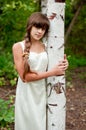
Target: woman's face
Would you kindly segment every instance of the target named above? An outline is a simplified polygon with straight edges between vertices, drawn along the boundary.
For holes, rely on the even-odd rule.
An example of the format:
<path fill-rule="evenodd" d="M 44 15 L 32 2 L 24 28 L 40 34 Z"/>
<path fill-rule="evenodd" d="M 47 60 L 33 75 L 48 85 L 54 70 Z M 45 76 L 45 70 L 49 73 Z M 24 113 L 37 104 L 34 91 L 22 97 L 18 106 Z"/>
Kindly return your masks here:
<path fill-rule="evenodd" d="M 45 29 L 35 27 L 34 25 L 31 29 L 30 35 L 31 39 L 38 40 L 39 40 L 43 37 L 45 33 Z"/>

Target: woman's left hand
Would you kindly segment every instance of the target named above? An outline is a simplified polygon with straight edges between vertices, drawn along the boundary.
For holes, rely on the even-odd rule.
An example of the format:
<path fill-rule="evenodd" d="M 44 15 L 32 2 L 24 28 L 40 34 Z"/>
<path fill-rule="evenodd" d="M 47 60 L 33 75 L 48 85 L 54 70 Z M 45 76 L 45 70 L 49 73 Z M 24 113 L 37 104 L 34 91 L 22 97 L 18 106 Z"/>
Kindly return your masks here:
<path fill-rule="evenodd" d="M 64 56 L 64 60 L 63 61 L 65 65 L 63 66 L 65 66 L 65 70 L 68 68 L 69 64 L 65 53 Z"/>
<path fill-rule="evenodd" d="M 67 59 L 66 54 L 64 54 L 64 58 L 63 61 L 60 62 L 64 65 L 64 70 L 66 70 L 68 68 L 69 64 Z"/>

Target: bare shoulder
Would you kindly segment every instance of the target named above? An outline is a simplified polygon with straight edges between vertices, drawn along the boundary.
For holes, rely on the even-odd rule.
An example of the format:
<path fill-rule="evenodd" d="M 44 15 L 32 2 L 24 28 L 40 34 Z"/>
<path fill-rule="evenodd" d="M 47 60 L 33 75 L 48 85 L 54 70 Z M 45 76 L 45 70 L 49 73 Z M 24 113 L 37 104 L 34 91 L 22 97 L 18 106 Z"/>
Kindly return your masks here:
<path fill-rule="evenodd" d="M 18 43 L 14 43 L 14 45 L 12 47 L 13 54 L 16 53 L 17 53 L 20 52 L 18 53 L 22 52 L 22 48 L 20 44 L 20 42 L 16 42 Z"/>
<path fill-rule="evenodd" d="M 20 42 L 16 43 L 15 42 L 12 48 L 12 51 L 14 59 L 15 65 L 18 65 L 19 63 L 22 59 L 22 55 L 23 53 L 22 48 Z"/>
<path fill-rule="evenodd" d="M 21 49 L 21 47 L 19 42 L 15 43 L 14 43 L 12 47 L 12 50 L 16 50 L 17 48 L 17 51 L 20 47 Z"/>

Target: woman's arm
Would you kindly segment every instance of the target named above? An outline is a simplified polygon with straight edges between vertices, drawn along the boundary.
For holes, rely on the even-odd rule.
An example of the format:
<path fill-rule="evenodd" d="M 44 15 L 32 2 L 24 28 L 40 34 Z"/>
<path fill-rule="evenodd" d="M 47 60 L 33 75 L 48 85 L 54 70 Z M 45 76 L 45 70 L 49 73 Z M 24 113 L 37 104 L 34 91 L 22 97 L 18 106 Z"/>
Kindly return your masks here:
<path fill-rule="evenodd" d="M 23 58 L 22 55 L 23 53 L 22 48 L 20 44 L 21 43 L 15 43 L 12 48 L 14 61 L 15 67 L 18 73 L 22 80 L 23 80 L 24 66 Z"/>
<path fill-rule="evenodd" d="M 30 73 L 30 72 L 25 75 L 25 79 L 23 79 L 24 65 L 22 55 L 23 54 L 21 46 L 19 43 L 17 43 L 13 45 L 13 51 L 14 61 L 16 68 L 17 71 L 22 80 L 26 82 L 34 81 L 38 80 L 52 76 L 60 75 L 64 75 L 65 73 L 66 68 L 67 70 L 67 62 L 66 58 L 59 64 L 54 67 L 50 70 L 46 72 L 38 72 L 37 74 L 35 73 Z"/>
<path fill-rule="evenodd" d="M 61 64 L 55 66 L 55 67 L 48 71 L 44 72 L 38 72 L 37 74 L 35 73 L 27 73 L 25 76 L 25 82 L 28 82 L 42 79 L 47 78 L 52 76 L 63 75 L 65 74 L 65 66 L 64 68 L 63 63 L 59 63 Z"/>

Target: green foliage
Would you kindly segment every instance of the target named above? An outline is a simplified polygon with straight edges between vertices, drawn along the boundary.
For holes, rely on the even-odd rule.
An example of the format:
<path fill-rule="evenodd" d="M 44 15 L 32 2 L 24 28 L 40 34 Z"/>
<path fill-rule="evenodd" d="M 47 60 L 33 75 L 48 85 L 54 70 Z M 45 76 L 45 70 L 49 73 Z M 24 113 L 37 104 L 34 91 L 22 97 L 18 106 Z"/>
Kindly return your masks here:
<path fill-rule="evenodd" d="M 9 125 L 14 122 L 14 105 L 11 105 L 11 101 L 9 100 L 6 101 L 2 99 L 0 99 L 0 128 L 2 128 L 7 127 L 9 130 Z"/>
<path fill-rule="evenodd" d="M 18 78 L 17 73 L 14 67 L 13 61 L 12 54 L 11 55 L 8 51 L 8 53 L 2 53 L 2 55 L 0 55 L 0 86 L 6 85 L 6 83 L 7 85 L 6 80 L 9 80 L 10 84 L 13 86 L 16 84 L 17 76 Z"/>
<path fill-rule="evenodd" d="M 73 27 L 69 37 L 68 40 L 66 47 L 66 51 L 68 55 L 69 54 L 72 52 L 72 54 L 74 54 L 78 56 L 79 58 L 83 56 L 85 57 L 86 55 L 86 47 L 85 45 L 86 41 L 86 37 L 85 39 L 86 35 L 85 37 L 86 33 L 86 30 L 84 29 L 86 25 L 86 16 L 85 18 L 86 14 L 86 10 L 85 12 L 86 8 L 86 5 L 83 5 L 83 6 L 77 19 Z"/>
<path fill-rule="evenodd" d="M 86 66 L 86 57 L 81 57 L 73 55 L 69 55 L 68 58 L 69 64 L 69 68 L 72 69 L 79 67 Z"/>
<path fill-rule="evenodd" d="M 26 23 L 27 18 L 29 17 L 31 13 L 37 11 L 39 7 L 38 1 L 32 0 L 24 0 L 26 1 L 21 0 L 17 0 L 11 1 L 6 0 L 4 1 L 0 1 L 1 8 L 0 11 L 0 35 L 1 41 L 0 39 L 0 44 L 2 48 L 1 49 L 5 47 L 5 48 L 9 48 L 7 47 L 11 48 L 13 43 L 17 42 L 17 41 L 21 40 L 21 37 L 22 39 L 25 33 L 25 29 Z"/>
<path fill-rule="evenodd" d="M 65 48 L 65 53 L 70 56 L 69 57 L 68 59 L 69 59 L 70 66 L 68 67 L 72 68 L 82 66 L 86 66 L 86 45 L 85 47 L 86 41 L 86 37 L 85 39 L 86 31 L 85 29 L 86 25 L 86 4 L 83 4 L 79 14 L 77 20 L 76 20 L 71 32 L 68 38 L 68 40 L 65 46 L 66 50 Z M 73 0 L 71 3 L 71 0 L 66 0 L 67 5 L 66 6 L 66 15 L 65 19 L 66 23 L 65 21 L 66 31 L 68 27 L 70 23 L 70 22 L 72 19 L 75 13 L 79 6 L 80 0 L 75 0 L 77 1 Z"/>
<path fill-rule="evenodd" d="M 16 82 L 18 76 L 16 70 L 14 68 L 12 53 L 12 46 L 14 43 L 19 41 L 22 40 L 25 34 L 26 23 L 27 19 L 30 15 L 31 13 L 39 10 L 39 0 L 24 0 L 26 1 L 20 0 L 12 0 L 14 1 L 8 0 L 0 0 L 0 32 L 0 86 L 7 85 L 15 86 Z"/>
<path fill-rule="evenodd" d="M 74 14 L 72 8 L 72 1 L 70 0 L 66 0 L 66 4 L 65 8 L 66 6 L 65 11 L 65 27 L 67 30 L 67 26 L 68 27 L 70 23 L 72 18 L 73 18 Z"/>
<path fill-rule="evenodd" d="M 5 85 L 5 81 L 4 77 L 0 77 L 0 86 L 4 86 Z"/>

